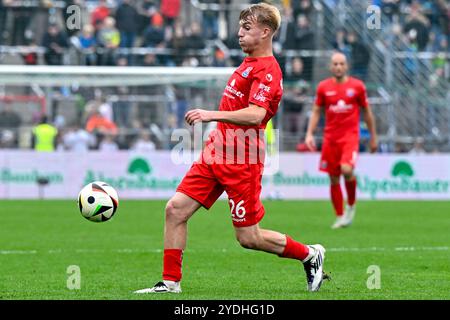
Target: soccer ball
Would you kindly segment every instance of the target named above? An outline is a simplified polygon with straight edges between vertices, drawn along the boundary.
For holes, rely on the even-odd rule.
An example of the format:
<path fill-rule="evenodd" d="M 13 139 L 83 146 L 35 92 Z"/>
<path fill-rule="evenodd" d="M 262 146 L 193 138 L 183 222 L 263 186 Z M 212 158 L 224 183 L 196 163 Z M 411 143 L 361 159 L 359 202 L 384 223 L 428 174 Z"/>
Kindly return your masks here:
<path fill-rule="evenodd" d="M 117 193 L 113 187 L 102 181 L 95 181 L 85 186 L 80 192 L 77 200 L 79 209 L 82 215 L 87 219 L 94 222 L 102 222 L 107 221 L 113 217 L 118 207 L 119 202 Z"/>

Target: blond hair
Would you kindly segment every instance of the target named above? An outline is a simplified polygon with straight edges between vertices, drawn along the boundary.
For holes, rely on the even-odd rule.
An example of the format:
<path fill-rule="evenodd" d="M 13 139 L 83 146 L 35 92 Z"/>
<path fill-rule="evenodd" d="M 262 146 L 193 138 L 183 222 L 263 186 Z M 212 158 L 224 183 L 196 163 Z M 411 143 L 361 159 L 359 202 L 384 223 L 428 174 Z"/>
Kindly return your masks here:
<path fill-rule="evenodd" d="M 277 7 L 266 3 L 260 2 L 262 3 L 255 4 L 241 11 L 239 18 L 240 21 L 245 21 L 254 17 L 258 23 L 265 25 L 271 28 L 275 33 L 279 29 L 281 22 L 281 16 L 280 12 Z"/>

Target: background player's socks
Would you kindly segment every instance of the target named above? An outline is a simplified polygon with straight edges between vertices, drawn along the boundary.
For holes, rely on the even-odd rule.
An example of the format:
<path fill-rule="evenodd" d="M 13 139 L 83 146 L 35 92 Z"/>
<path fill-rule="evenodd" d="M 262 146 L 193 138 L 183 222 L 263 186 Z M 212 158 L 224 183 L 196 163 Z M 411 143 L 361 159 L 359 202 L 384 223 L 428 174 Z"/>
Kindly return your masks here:
<path fill-rule="evenodd" d="M 349 206 L 353 206 L 355 202 L 356 198 L 356 189 L 357 183 L 356 176 L 353 180 L 347 181 L 346 179 L 345 184 L 347 195 L 347 202 Z"/>
<path fill-rule="evenodd" d="M 332 203 L 335 210 L 336 215 L 340 217 L 342 216 L 344 211 L 343 208 L 343 197 L 341 188 L 340 184 L 337 184 L 333 185 L 333 183 L 330 187 L 331 197 Z"/>
<path fill-rule="evenodd" d="M 308 259 L 310 256 L 310 249 L 309 247 L 294 240 L 288 236 L 286 234 L 286 245 L 284 250 L 282 254 L 279 255 L 280 257 L 287 258 L 295 259 L 303 261 Z"/>
<path fill-rule="evenodd" d="M 163 280 L 175 281 L 176 282 L 180 281 L 182 276 L 182 259 L 183 251 L 180 249 L 164 249 L 163 268 Z"/>

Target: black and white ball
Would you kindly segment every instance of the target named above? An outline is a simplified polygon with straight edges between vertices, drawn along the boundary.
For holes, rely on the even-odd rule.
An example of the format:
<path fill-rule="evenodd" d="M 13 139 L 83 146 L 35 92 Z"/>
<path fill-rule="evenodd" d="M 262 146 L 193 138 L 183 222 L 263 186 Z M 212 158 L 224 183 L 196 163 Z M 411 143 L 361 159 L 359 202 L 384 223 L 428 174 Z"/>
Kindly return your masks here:
<path fill-rule="evenodd" d="M 119 202 L 118 195 L 115 189 L 106 183 L 101 181 L 95 181 L 85 186 L 80 192 L 77 200 L 79 209 L 82 215 L 87 219 L 94 222 L 102 222 L 107 221 L 113 217 L 117 210 Z"/>

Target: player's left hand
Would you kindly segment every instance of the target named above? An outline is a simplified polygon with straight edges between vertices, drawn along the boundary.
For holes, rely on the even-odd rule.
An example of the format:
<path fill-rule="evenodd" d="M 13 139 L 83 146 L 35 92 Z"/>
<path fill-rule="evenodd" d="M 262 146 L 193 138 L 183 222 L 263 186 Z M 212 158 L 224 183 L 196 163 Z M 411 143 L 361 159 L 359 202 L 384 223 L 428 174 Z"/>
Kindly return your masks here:
<path fill-rule="evenodd" d="M 193 125 L 198 122 L 207 122 L 211 121 L 210 113 L 211 112 L 206 110 L 200 109 L 194 109 L 189 111 L 188 111 L 185 116 L 186 121 L 189 125 Z"/>
<path fill-rule="evenodd" d="M 369 142 L 369 144 L 370 152 L 373 153 L 377 152 L 378 148 L 378 143 L 376 138 L 371 138 Z"/>

